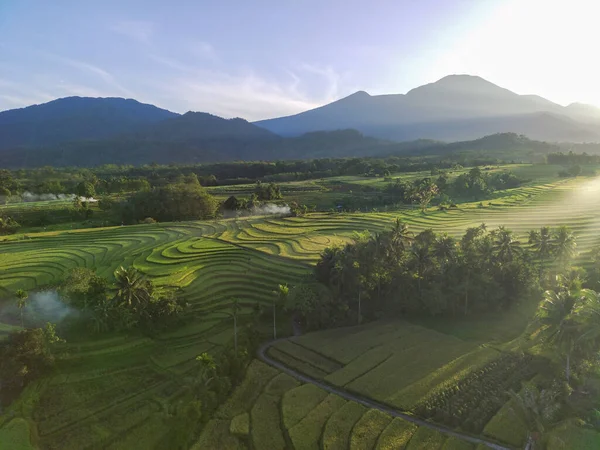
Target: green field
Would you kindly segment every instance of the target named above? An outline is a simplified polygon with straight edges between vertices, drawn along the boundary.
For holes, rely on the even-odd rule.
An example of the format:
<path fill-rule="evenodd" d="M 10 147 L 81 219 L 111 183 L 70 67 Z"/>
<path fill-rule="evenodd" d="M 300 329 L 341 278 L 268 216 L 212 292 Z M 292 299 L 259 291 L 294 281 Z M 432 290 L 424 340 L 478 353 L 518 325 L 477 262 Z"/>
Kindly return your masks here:
<path fill-rule="evenodd" d="M 455 439 L 416 425 L 398 418 L 394 419 L 378 410 L 368 409 L 354 402 L 345 400 L 311 385 L 300 385 L 287 375 L 282 374 L 258 361 L 253 361 L 243 385 L 235 390 L 230 400 L 223 405 L 200 437 L 194 449 L 218 450 L 223 448 L 234 449 L 246 448 L 275 449 L 293 448 L 298 449 L 368 449 L 389 450 L 407 447 L 430 449 L 422 443 L 435 441 L 440 444 L 439 449 L 447 441 L 451 444 Z M 238 422 L 245 422 L 245 416 L 248 412 L 250 418 L 247 432 L 238 433 Z M 459 441 L 465 449 L 474 448 L 468 443 Z M 252 395 L 248 395 L 250 386 L 252 386 Z"/>
<path fill-rule="evenodd" d="M 600 242 L 600 181 L 585 179 L 556 180 L 544 166 L 523 166 L 521 176 L 537 177 L 543 182 L 497 193 L 495 200 L 465 204 L 444 212 L 431 207 L 425 214 L 407 207 L 397 211 L 344 214 L 320 212 L 300 217 L 254 217 L 237 220 L 169 223 L 67 231 L 37 232 L 0 238 L 0 296 L 7 304 L 16 289 L 32 290 L 58 284 L 70 267 L 91 267 L 107 278 L 121 265 L 133 265 L 160 286 L 178 287 L 190 305 L 187 325 L 152 338 L 121 334 L 67 343 L 69 357 L 60 360 L 55 374 L 29 386 L 12 408 L 22 422 L 0 418 L 0 439 L 26 440 L 25 428 L 29 425 L 32 443 L 48 449 L 126 448 L 158 448 L 170 425 L 166 419 L 181 394 L 181 381 L 194 367 L 194 356 L 205 351 L 215 353 L 232 338 L 232 322 L 227 309 L 235 296 L 243 306 L 241 321 L 248 320 L 255 304 L 270 305 L 273 290 L 281 283 L 296 284 L 307 274 L 325 247 L 351 241 L 354 232 L 368 230 L 375 232 L 390 228 L 395 217 L 402 217 L 414 232 L 430 228 L 458 236 L 465 228 L 485 222 L 490 227 L 505 225 L 523 238 L 528 230 L 545 225 L 569 225 L 577 235 L 580 251 Z M 360 328 L 330 330 L 304 336 L 277 347 L 275 357 L 315 377 L 410 411 L 430 392 L 444 388 L 444 383 L 494 359 L 499 350 L 481 347 L 489 330 L 489 340 L 502 340 L 513 335 L 498 322 L 475 331 L 469 328 L 451 330 L 438 323 L 385 322 L 366 325 Z M 356 448 L 392 448 L 396 439 L 411 443 L 408 448 L 418 448 L 419 442 L 438 442 L 451 449 L 454 444 L 391 420 L 371 416 L 357 406 L 324 393 L 310 396 L 310 404 L 297 400 L 292 391 L 305 388 L 265 367 L 261 380 L 253 380 L 252 371 L 202 433 L 196 448 L 208 448 L 206 442 L 221 443 L 216 448 L 280 448 L 293 446 L 299 448 L 344 448 L 356 441 Z M 376 423 L 372 432 L 357 434 L 366 426 L 354 427 L 355 423 Z M 13 328 L 14 323 L 0 323 L 0 338 Z M 357 178 L 349 183 L 380 183 L 384 180 Z M 274 427 L 263 423 L 267 420 L 276 421 L 279 431 L 271 433 Z"/>

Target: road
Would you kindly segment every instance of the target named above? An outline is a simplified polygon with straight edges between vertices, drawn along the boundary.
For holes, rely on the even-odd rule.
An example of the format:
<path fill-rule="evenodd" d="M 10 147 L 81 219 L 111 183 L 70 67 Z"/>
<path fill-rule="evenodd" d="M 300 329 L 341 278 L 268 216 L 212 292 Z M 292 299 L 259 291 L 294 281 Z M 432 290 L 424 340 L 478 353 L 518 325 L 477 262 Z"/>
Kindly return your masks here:
<path fill-rule="evenodd" d="M 267 353 L 268 349 L 273 345 L 286 339 L 281 339 L 262 344 L 258 350 L 257 355 L 260 360 L 305 383 L 310 383 L 330 393 L 335 394 L 343 398 L 383 412 L 393 417 L 398 417 L 415 424 L 433 429 L 445 434 L 451 436 L 476 444 L 482 444 L 494 450 L 511 450 L 511 449 L 490 441 L 461 433 L 443 426 L 428 422 L 410 415 L 369 398 L 348 391 L 342 388 L 333 386 L 296 371 L 286 366 L 280 362 L 270 357 Z"/>

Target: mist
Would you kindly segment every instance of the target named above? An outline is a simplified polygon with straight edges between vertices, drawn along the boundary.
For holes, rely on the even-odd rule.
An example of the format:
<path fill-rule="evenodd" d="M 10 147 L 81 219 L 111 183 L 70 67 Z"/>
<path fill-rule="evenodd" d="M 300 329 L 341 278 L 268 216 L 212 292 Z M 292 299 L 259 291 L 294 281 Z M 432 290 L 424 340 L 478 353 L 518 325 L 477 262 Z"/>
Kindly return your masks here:
<path fill-rule="evenodd" d="M 26 191 L 21 194 L 22 201 L 27 202 L 50 201 L 73 201 L 78 197 L 74 194 L 36 194 Z M 97 199 L 90 197 L 89 198 L 83 197 L 79 197 L 80 201 L 85 202 L 97 202 Z"/>
<path fill-rule="evenodd" d="M 59 293 L 53 289 L 34 292 L 30 292 L 23 311 L 25 326 L 40 326 L 47 322 L 59 323 L 68 318 L 72 317 L 76 317 L 81 313 L 63 302 Z M 5 298 L 0 303 L 0 321 L 14 325 L 20 325 L 20 312 L 15 298 Z"/>
<path fill-rule="evenodd" d="M 259 207 L 254 207 L 251 211 L 251 215 L 285 215 L 290 214 L 291 211 L 288 205 L 281 206 L 274 204 L 266 204 Z"/>

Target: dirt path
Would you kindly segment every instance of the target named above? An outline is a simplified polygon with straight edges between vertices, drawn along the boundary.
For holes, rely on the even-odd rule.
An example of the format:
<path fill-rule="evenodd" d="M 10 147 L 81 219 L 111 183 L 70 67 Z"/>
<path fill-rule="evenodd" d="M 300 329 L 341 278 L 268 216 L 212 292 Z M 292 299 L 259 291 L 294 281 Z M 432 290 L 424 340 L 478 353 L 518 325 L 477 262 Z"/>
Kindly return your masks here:
<path fill-rule="evenodd" d="M 493 442 L 461 433 L 445 427 L 422 420 L 376 401 L 348 391 L 339 387 L 335 387 L 324 382 L 305 375 L 290 368 L 270 357 L 267 353 L 268 349 L 273 345 L 286 339 L 278 339 L 280 340 L 264 343 L 258 350 L 257 355 L 260 360 L 297 379 L 303 382 L 313 384 L 326 391 L 337 395 L 343 398 L 383 412 L 393 417 L 398 417 L 415 424 L 436 430 L 447 435 L 456 437 L 463 440 L 476 444 L 482 444 L 492 449 L 499 450 L 511 450 L 511 449 Z"/>

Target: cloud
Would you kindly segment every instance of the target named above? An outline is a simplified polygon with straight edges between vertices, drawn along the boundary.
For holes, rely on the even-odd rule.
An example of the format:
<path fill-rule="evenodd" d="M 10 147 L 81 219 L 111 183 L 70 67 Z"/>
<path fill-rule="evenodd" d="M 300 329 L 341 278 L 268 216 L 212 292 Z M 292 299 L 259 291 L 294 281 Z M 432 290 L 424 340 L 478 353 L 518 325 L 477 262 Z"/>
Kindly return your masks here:
<path fill-rule="evenodd" d="M 38 90 L 26 83 L 18 83 L 0 78 L 0 88 L 2 92 L 0 94 L 0 99 L 3 100 L 0 104 L 0 110 L 17 107 L 23 107 L 31 105 L 46 102 L 54 99 L 55 97 L 48 93 Z"/>
<path fill-rule="evenodd" d="M 341 75 L 336 72 L 331 66 L 322 67 L 306 63 L 301 63 L 299 66 L 301 70 L 323 77 L 326 80 L 327 84 L 325 92 L 325 98 L 329 101 L 336 99 L 339 95 L 339 86 L 341 78 Z"/>
<path fill-rule="evenodd" d="M 321 67 L 309 64 L 300 64 L 293 69 L 283 68 L 278 77 L 263 75 L 249 69 L 225 72 L 196 67 L 162 55 L 150 54 L 150 59 L 177 73 L 160 84 L 152 86 L 153 92 L 162 91 L 163 103 L 171 102 L 170 108 L 183 112 L 188 110 L 209 112 L 225 117 L 241 117 L 251 121 L 293 114 L 315 108 L 338 98 L 339 94 L 339 84 L 342 77 L 331 67 Z M 307 92 L 314 91 L 307 78 L 318 84 L 318 91 L 324 91 L 318 95 L 311 95 Z"/>
<path fill-rule="evenodd" d="M 132 98 L 135 98 L 135 94 L 130 90 L 121 85 L 113 75 L 107 71 L 99 67 L 83 61 L 76 60 L 69 58 L 49 53 L 45 53 L 44 56 L 48 58 L 74 68 L 82 72 L 90 74 L 103 81 L 111 90 L 113 95 L 117 94 Z"/>
<path fill-rule="evenodd" d="M 210 43 L 203 41 L 196 41 L 189 44 L 189 49 L 191 54 L 197 57 L 202 58 L 213 60 L 216 59 L 216 53 L 214 47 Z"/>
<path fill-rule="evenodd" d="M 150 42 L 154 32 L 154 27 L 153 23 L 147 21 L 127 20 L 123 20 L 113 24 L 109 27 L 111 31 L 123 35 L 140 43 L 147 44 Z"/>

